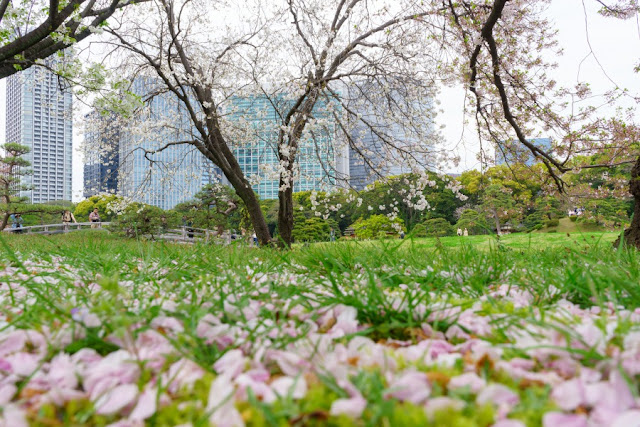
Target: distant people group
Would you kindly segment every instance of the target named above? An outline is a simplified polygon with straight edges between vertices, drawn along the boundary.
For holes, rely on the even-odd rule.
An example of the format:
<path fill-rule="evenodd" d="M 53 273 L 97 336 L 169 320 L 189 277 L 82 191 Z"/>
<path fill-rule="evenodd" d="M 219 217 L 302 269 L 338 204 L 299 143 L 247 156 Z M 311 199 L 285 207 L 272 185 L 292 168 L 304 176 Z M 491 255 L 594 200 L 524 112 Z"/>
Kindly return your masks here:
<path fill-rule="evenodd" d="M 458 228 L 457 231 L 457 235 L 460 236 L 469 236 L 467 228 L 464 228 L 464 232 L 461 228 Z"/>
<path fill-rule="evenodd" d="M 24 230 L 24 219 L 20 213 L 14 213 L 9 216 L 10 228 L 11 232 L 18 233 L 22 233 Z M 64 210 L 61 215 L 61 222 L 63 225 L 63 231 L 69 231 L 69 224 L 74 223 L 78 223 L 73 213 L 69 210 Z M 91 224 L 91 228 L 100 228 L 101 218 L 97 207 L 89 214 L 89 221 Z"/>

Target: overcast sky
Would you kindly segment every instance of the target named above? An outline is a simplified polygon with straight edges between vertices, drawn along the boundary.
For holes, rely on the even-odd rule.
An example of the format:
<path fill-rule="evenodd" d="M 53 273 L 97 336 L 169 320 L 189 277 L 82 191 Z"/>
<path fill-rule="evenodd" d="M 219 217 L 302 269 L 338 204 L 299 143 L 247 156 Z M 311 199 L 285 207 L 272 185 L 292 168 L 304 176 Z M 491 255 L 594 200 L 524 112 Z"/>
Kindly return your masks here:
<path fill-rule="evenodd" d="M 640 27 L 637 19 L 625 21 L 604 18 L 597 14 L 598 6 L 595 0 L 554 0 L 548 11 L 549 17 L 559 31 L 558 38 L 559 45 L 564 49 L 564 55 L 556 60 L 560 66 L 552 72 L 553 77 L 562 85 L 574 85 L 579 80 L 590 82 L 594 94 L 600 94 L 612 88 L 613 84 L 609 78 L 619 87 L 628 89 L 635 94 L 640 93 L 640 75 L 633 72 L 634 66 L 640 63 Z M 464 130 L 464 139 L 462 135 L 462 107 L 464 100 L 464 92 L 461 88 L 453 89 L 445 88 L 442 92 L 440 98 L 444 112 L 439 118 L 440 124 L 445 125 L 444 134 L 448 144 L 461 158 L 461 165 L 450 170 L 458 172 L 470 169 L 480 169 L 478 158 L 479 144 L 471 127 Z M 595 55 L 590 55 L 591 47 Z"/>
<path fill-rule="evenodd" d="M 553 71 L 554 78 L 563 85 L 574 84 L 578 79 L 590 82 L 594 93 L 601 93 L 612 87 L 612 82 L 635 93 L 640 92 L 640 75 L 633 73 L 633 67 L 640 62 L 640 25 L 637 19 L 622 21 L 603 18 L 597 15 L 598 6 L 595 0 L 554 0 L 548 12 L 550 19 L 556 24 L 559 31 L 558 39 L 560 46 L 564 48 L 564 57 L 558 58 L 559 68 Z M 448 147 L 456 152 L 461 158 L 460 166 L 447 168 L 454 173 L 470 169 L 479 168 L 478 155 L 479 145 L 472 128 L 463 129 L 462 107 L 464 100 L 464 92 L 462 88 L 444 88 L 440 96 L 441 106 L 445 112 L 438 117 L 438 123 L 445 126 L 443 131 Z M 74 134 L 73 201 L 81 201 L 83 173 L 82 157 L 77 150 L 82 138 L 76 130 Z M 3 79 L 0 83 L 0 141 L 4 141 L 5 109 L 5 83 Z M 590 49 L 588 39 L 595 55 L 589 55 Z M 586 6 L 586 14 L 582 7 Z"/>

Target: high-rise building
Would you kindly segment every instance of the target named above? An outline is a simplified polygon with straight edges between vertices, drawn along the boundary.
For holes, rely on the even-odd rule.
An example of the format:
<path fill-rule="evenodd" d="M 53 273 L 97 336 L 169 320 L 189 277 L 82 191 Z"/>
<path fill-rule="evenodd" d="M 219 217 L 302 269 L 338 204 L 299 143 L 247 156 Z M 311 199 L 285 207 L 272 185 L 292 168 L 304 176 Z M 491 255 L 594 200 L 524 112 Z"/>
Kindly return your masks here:
<path fill-rule="evenodd" d="M 516 163 L 523 163 L 530 167 L 538 161 L 528 148 L 515 139 L 508 144 L 503 144 L 495 147 L 495 164 L 500 165 Z M 549 151 L 552 147 L 552 142 L 550 138 L 534 138 L 527 141 L 545 151 Z"/>
<path fill-rule="evenodd" d="M 137 124 L 130 128 L 120 130 L 118 192 L 122 195 L 130 198 L 135 201 L 159 207 L 163 209 L 171 209 L 180 203 L 191 199 L 205 184 L 209 183 L 216 168 L 191 144 L 173 145 L 163 149 L 167 144 L 194 139 L 194 130 L 183 103 L 170 93 L 164 92 L 152 98 L 147 108 L 136 118 Z M 156 79 L 149 77 L 138 77 L 134 81 L 131 89 L 133 93 L 144 98 L 157 91 L 160 84 Z"/>
<path fill-rule="evenodd" d="M 169 210 L 177 204 L 191 199 L 204 185 L 214 182 L 228 183 L 222 172 L 190 144 L 175 145 L 157 152 L 153 152 L 172 142 L 194 140 L 198 135 L 191 122 L 184 104 L 171 94 L 163 93 L 152 98 L 146 111 L 139 114 L 138 125 L 120 131 L 118 193 L 135 200 Z M 245 175 L 261 199 L 273 199 L 278 197 L 279 186 L 278 163 L 275 147 L 279 129 L 279 118 L 276 106 L 263 95 L 232 98 L 230 110 L 226 112 L 226 121 L 235 137 L 229 138 L 231 147 Z M 314 110 L 314 119 L 321 124 L 314 127 L 314 133 L 303 136 L 297 155 L 294 191 L 317 190 L 329 190 L 340 184 L 340 178 L 348 175 L 348 150 L 337 148 L 334 142 L 336 127 L 327 108 L 325 100 L 320 100 Z M 132 87 L 132 92 L 144 98 L 155 91 L 160 83 L 152 78 L 135 78 Z M 292 103 L 283 99 L 275 100 L 280 103 Z M 280 104 L 283 109 L 288 104 Z"/>
<path fill-rule="evenodd" d="M 351 116 L 358 114 L 357 118 L 351 117 L 349 156 L 349 183 L 352 188 L 359 191 L 378 180 L 385 177 L 409 173 L 418 168 L 423 169 L 435 163 L 429 159 L 430 136 L 433 131 L 433 123 L 431 114 L 432 106 L 431 98 L 426 94 L 419 102 L 411 101 L 400 83 L 390 84 L 383 89 L 378 82 L 364 81 L 355 84 L 345 92 L 345 102 L 349 104 Z M 414 109 L 413 114 L 421 118 L 409 120 L 405 117 L 408 109 Z"/>
<path fill-rule="evenodd" d="M 232 125 L 236 125 L 244 137 L 231 146 L 246 177 L 252 184 L 254 190 L 261 199 L 274 199 L 278 197 L 279 187 L 279 163 L 277 155 L 277 143 L 281 120 L 279 113 L 290 109 L 294 102 L 279 96 L 269 99 L 264 96 L 235 97 L 232 101 L 232 110 L 228 117 Z M 294 180 L 294 191 L 329 190 L 341 185 L 341 180 L 348 179 L 348 151 L 336 144 L 337 126 L 325 99 L 320 99 L 313 110 L 314 130 L 303 134 L 298 148 Z"/>
<path fill-rule="evenodd" d="M 71 201 L 72 197 L 72 94 L 54 74 L 40 67 L 31 67 L 9 77 L 6 86 L 6 141 L 18 143 L 29 147 L 31 151 L 23 157 L 31 163 L 32 175 L 22 175 L 20 185 L 30 190 L 21 191 L 20 196 L 33 203 L 64 200 Z"/>
<path fill-rule="evenodd" d="M 118 185 L 120 127 L 111 115 L 103 115 L 95 110 L 85 116 L 85 130 L 84 134 L 85 144 L 84 189 L 83 194 L 85 198 L 104 193 L 116 194 Z"/>

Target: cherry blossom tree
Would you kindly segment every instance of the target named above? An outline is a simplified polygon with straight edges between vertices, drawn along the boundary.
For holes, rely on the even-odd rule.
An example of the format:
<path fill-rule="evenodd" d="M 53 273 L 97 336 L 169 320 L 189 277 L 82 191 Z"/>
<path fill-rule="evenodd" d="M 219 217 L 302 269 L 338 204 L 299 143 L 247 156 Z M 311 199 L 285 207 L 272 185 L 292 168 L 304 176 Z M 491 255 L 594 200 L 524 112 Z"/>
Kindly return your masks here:
<path fill-rule="evenodd" d="M 317 156 L 327 185 L 347 185 L 336 161 L 337 153 L 349 149 L 367 161 L 372 158 L 356 133 L 375 135 L 379 158 L 393 158 L 407 170 L 424 170 L 428 162 L 435 162 L 432 100 L 436 92 L 434 60 L 424 28 L 430 18 L 438 20 L 437 12 L 424 11 L 411 1 L 371 4 L 365 0 L 333 1 L 243 2 L 244 14 L 222 3 L 191 0 L 154 0 L 146 9 L 147 13 L 134 16 L 127 14 L 105 31 L 114 37 L 109 43 L 119 49 L 119 70 L 127 70 L 132 78 L 153 76 L 158 85 L 146 98 L 171 93 L 187 111 L 189 119 L 184 140 L 170 142 L 148 154 L 155 154 L 175 145 L 189 144 L 219 168 L 245 204 L 260 242 L 266 244 L 271 238 L 249 176 L 242 169 L 233 150 L 263 139 L 277 161 L 267 177 L 278 181 L 278 229 L 282 245 L 291 245 L 293 225 L 293 190 L 304 173 L 299 166 L 302 156 Z M 213 17 L 234 15 L 235 23 L 214 22 Z M 265 113 L 273 116 L 267 120 L 259 120 Z M 380 170 L 381 165 L 374 164 L 372 170 Z"/>
<path fill-rule="evenodd" d="M 604 95 L 600 107 L 586 101 L 596 95 L 591 92 L 588 82 L 580 82 L 573 88 L 560 88 L 551 73 L 556 64 L 547 59 L 562 54 L 555 39 L 555 31 L 543 14 L 545 6 L 551 1 L 519 0 L 467 1 L 432 2 L 448 6 L 450 45 L 458 54 L 448 71 L 466 85 L 471 96 L 469 112 L 476 120 L 480 140 L 493 142 L 497 150 L 503 153 L 511 152 L 524 145 L 543 165 L 560 193 L 571 193 L 567 177 L 573 172 L 585 169 L 599 168 L 604 169 L 634 163 L 628 190 L 635 197 L 636 213 L 630 227 L 625 233 L 626 242 L 640 248 L 640 187 L 637 180 L 640 170 L 639 146 L 640 128 L 636 123 L 636 112 L 631 108 L 608 115 L 603 107 L 624 106 L 624 101 L 638 102 L 638 96 L 616 87 Z M 637 0 L 622 0 L 615 2 L 595 0 L 602 6 L 601 14 L 618 19 L 627 19 L 637 16 L 640 9 Z M 536 145 L 530 138 L 543 132 L 554 136 L 554 145 L 549 148 Z M 590 162 L 592 154 L 598 154 L 600 163 Z"/>

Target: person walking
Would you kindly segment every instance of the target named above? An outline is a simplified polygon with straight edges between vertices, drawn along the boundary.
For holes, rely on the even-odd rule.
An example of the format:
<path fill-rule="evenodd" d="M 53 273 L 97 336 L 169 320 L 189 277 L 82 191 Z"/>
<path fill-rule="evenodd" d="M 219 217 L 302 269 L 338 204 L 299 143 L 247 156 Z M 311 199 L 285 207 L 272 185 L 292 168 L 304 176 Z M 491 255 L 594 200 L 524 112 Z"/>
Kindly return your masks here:
<path fill-rule="evenodd" d="M 336 238 L 335 240 L 335 231 L 332 227 L 330 230 L 330 240 L 331 242 L 335 242 Z"/>
<path fill-rule="evenodd" d="M 463 234 L 465 237 L 469 235 L 468 232 L 467 228 L 465 228 L 463 232 Z"/>
<path fill-rule="evenodd" d="M 101 222 L 99 212 L 98 213 L 98 208 L 94 208 L 94 209 L 89 215 L 89 221 L 92 223 L 91 226 L 92 229 L 96 228 L 100 228 L 99 222 L 100 223 Z"/>
<path fill-rule="evenodd" d="M 463 232 L 461 228 L 458 228 L 457 231 L 457 236 L 462 236 L 463 234 Z"/>
<path fill-rule="evenodd" d="M 182 219 L 183 228 L 187 233 L 187 237 L 191 239 L 194 237 L 194 229 L 192 228 L 193 224 L 193 222 L 185 216 L 183 216 Z"/>

